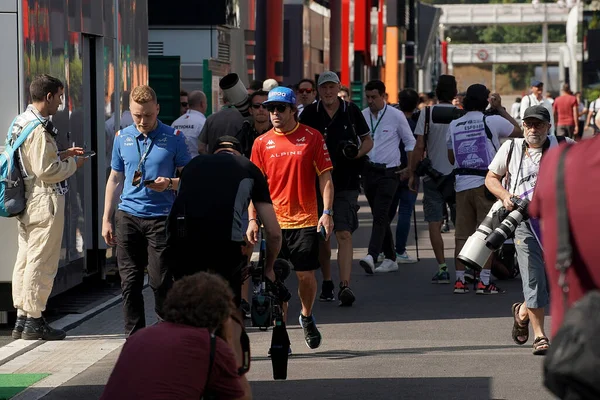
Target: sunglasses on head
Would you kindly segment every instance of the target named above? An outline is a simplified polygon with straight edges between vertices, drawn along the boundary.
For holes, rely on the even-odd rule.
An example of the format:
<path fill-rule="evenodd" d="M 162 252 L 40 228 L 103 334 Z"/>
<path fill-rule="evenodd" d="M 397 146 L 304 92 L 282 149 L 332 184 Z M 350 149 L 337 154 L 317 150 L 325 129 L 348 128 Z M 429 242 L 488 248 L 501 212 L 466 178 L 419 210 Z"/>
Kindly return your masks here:
<path fill-rule="evenodd" d="M 273 112 L 276 110 L 280 113 L 284 113 L 288 106 L 285 104 L 267 104 L 266 107 L 268 111 L 272 113 Z"/>
<path fill-rule="evenodd" d="M 184 107 L 188 107 L 188 102 L 181 102 L 181 106 Z"/>
<path fill-rule="evenodd" d="M 258 104 L 252 104 L 252 108 L 255 109 L 264 108 L 262 109 L 267 109 L 269 108 L 265 105 L 261 103 L 256 103 Z"/>
<path fill-rule="evenodd" d="M 298 92 L 302 94 L 305 93 L 309 94 L 313 92 L 314 89 L 310 88 L 305 88 L 307 89 L 299 89 Z"/>

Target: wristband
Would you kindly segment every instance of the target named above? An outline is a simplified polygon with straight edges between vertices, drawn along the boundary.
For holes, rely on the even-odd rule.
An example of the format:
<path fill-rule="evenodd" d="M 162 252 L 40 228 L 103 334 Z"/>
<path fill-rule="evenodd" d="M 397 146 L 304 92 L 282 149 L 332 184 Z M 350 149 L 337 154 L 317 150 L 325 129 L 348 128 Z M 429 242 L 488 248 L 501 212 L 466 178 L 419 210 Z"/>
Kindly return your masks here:
<path fill-rule="evenodd" d="M 254 218 L 251 219 L 250 218 L 248 222 L 255 221 L 256 221 L 257 224 L 259 224 L 259 223 L 258 219 Z"/>
<path fill-rule="evenodd" d="M 173 187 L 173 183 L 171 178 L 169 178 L 169 184 L 166 189 L 167 190 L 172 190 Z"/>

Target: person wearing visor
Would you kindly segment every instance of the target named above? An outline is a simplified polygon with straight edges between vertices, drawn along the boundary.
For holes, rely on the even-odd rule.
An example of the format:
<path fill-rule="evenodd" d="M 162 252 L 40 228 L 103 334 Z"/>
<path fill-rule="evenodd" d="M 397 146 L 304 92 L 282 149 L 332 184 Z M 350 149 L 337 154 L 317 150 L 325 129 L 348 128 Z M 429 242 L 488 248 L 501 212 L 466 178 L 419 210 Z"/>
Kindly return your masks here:
<path fill-rule="evenodd" d="M 298 291 L 302 307 L 299 321 L 304 331 L 305 341 L 309 348 L 316 349 L 321 345 L 321 334 L 317 328 L 312 312 L 317 290 L 315 271 L 319 265 L 319 240 L 328 239 L 333 229 L 333 221 L 331 211 L 333 200 L 333 185 L 330 172 L 332 165 L 327 147 L 321 133 L 297 122 L 296 94 L 290 88 L 278 87 L 271 90 L 265 103 L 269 112 L 273 128 L 256 139 L 252 151 L 251 160 L 262 172 L 266 178 L 277 218 L 282 230 L 282 246 L 280 258 L 288 259 L 293 265 L 299 282 Z M 248 229 L 248 240 L 252 243 L 257 243 L 259 226 L 256 207 L 253 203 L 249 209 L 250 223 Z M 315 182 L 317 175 L 325 209 L 319 218 Z"/>
<path fill-rule="evenodd" d="M 551 115 L 545 106 L 539 105 L 527 108 L 523 115 L 524 138 L 505 142 L 500 148 L 490 165 L 484 184 L 493 195 L 502 201 L 507 210 L 513 210 L 512 198 L 516 196 L 523 200 L 531 201 L 534 196 L 541 162 L 547 149 L 558 146 L 561 141 L 574 143 L 573 139 L 549 135 Z M 544 329 L 545 308 L 549 305 L 549 296 L 545 271 L 544 256 L 540 240 L 539 221 L 533 217 L 516 227 L 514 242 L 522 283 L 524 302 L 515 303 L 512 307 L 513 324 L 512 337 L 516 344 L 523 345 L 529 340 L 529 321 L 535 336 L 533 344 L 533 354 L 538 355 L 545 354 L 549 347 L 549 341 Z M 503 179 L 507 179 L 505 185 L 502 184 Z"/>
<path fill-rule="evenodd" d="M 126 334 L 131 335 L 146 325 L 142 291 L 144 283 L 144 270 L 147 266 L 149 282 L 155 296 L 155 312 L 160 320 L 162 316 L 162 305 L 173 280 L 165 263 L 166 236 L 166 219 L 174 202 L 180 179 L 175 177 L 190 160 L 184 134 L 158 120 L 159 107 L 156 94 L 149 86 L 143 85 L 135 88 L 130 94 L 130 108 L 134 124 L 116 133 L 112 153 L 111 172 L 106 185 L 104 213 L 102 223 L 102 235 L 108 246 L 116 246 L 117 260 L 121 283 Z"/>
<path fill-rule="evenodd" d="M 275 282 L 273 266 L 281 247 L 281 230 L 277 221 L 266 180 L 260 170 L 248 159 L 242 156 L 242 146 L 236 137 L 223 136 L 216 140 L 214 154 L 194 158 L 185 168 L 180 179 L 180 188 L 167 221 L 167 259 L 175 280 L 202 271 L 214 272 L 228 280 L 233 291 L 235 303 L 239 309 L 241 302 L 241 293 L 248 256 L 244 251 L 246 230 L 242 216 L 252 201 L 264 226 L 267 241 L 266 276 Z M 190 262 L 197 259 L 200 253 L 201 262 Z"/>

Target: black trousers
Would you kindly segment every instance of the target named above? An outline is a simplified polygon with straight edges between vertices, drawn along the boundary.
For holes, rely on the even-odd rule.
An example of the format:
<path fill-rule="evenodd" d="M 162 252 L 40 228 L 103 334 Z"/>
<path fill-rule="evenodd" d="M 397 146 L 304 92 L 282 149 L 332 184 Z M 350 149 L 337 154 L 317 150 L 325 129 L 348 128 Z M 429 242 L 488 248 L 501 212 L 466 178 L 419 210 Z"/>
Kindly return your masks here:
<path fill-rule="evenodd" d="M 399 182 L 399 177 L 395 172 L 399 169 L 395 168 L 381 169 L 367 166 L 364 176 L 363 187 L 370 207 L 373 218 L 372 230 L 368 249 L 368 253 L 375 261 L 378 255 L 383 251 L 386 259 L 396 260 L 396 256 L 393 235 L 390 227 L 392 211 L 393 201 Z"/>
<path fill-rule="evenodd" d="M 142 292 L 144 279 L 144 270 L 147 266 L 150 285 L 154 293 L 155 305 L 155 312 L 160 320 L 163 315 L 162 307 L 168 291 L 172 287 L 173 279 L 167 268 L 165 252 L 167 246 L 166 229 L 166 217 L 150 218 L 140 218 L 118 210 L 116 216 L 117 258 L 118 267 L 121 280 L 125 328 L 126 333 L 130 335 L 145 327 L 145 317 L 144 304 Z"/>

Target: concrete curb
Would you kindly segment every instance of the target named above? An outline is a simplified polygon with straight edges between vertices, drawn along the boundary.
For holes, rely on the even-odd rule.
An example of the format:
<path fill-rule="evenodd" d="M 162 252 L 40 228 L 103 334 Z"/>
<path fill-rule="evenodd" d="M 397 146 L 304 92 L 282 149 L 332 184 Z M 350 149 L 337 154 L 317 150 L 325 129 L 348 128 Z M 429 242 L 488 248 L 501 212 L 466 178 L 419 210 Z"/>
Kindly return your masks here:
<path fill-rule="evenodd" d="M 52 323 L 53 327 L 67 331 L 73 330 L 75 328 L 106 310 L 116 305 L 122 301 L 122 295 L 117 295 L 101 304 L 82 314 L 70 314 Z M 27 341 L 22 339 L 18 339 L 0 348 L 0 366 L 5 364 L 26 353 L 45 343 L 45 340 Z M 145 277 L 143 289 L 148 288 L 148 277 Z"/>

